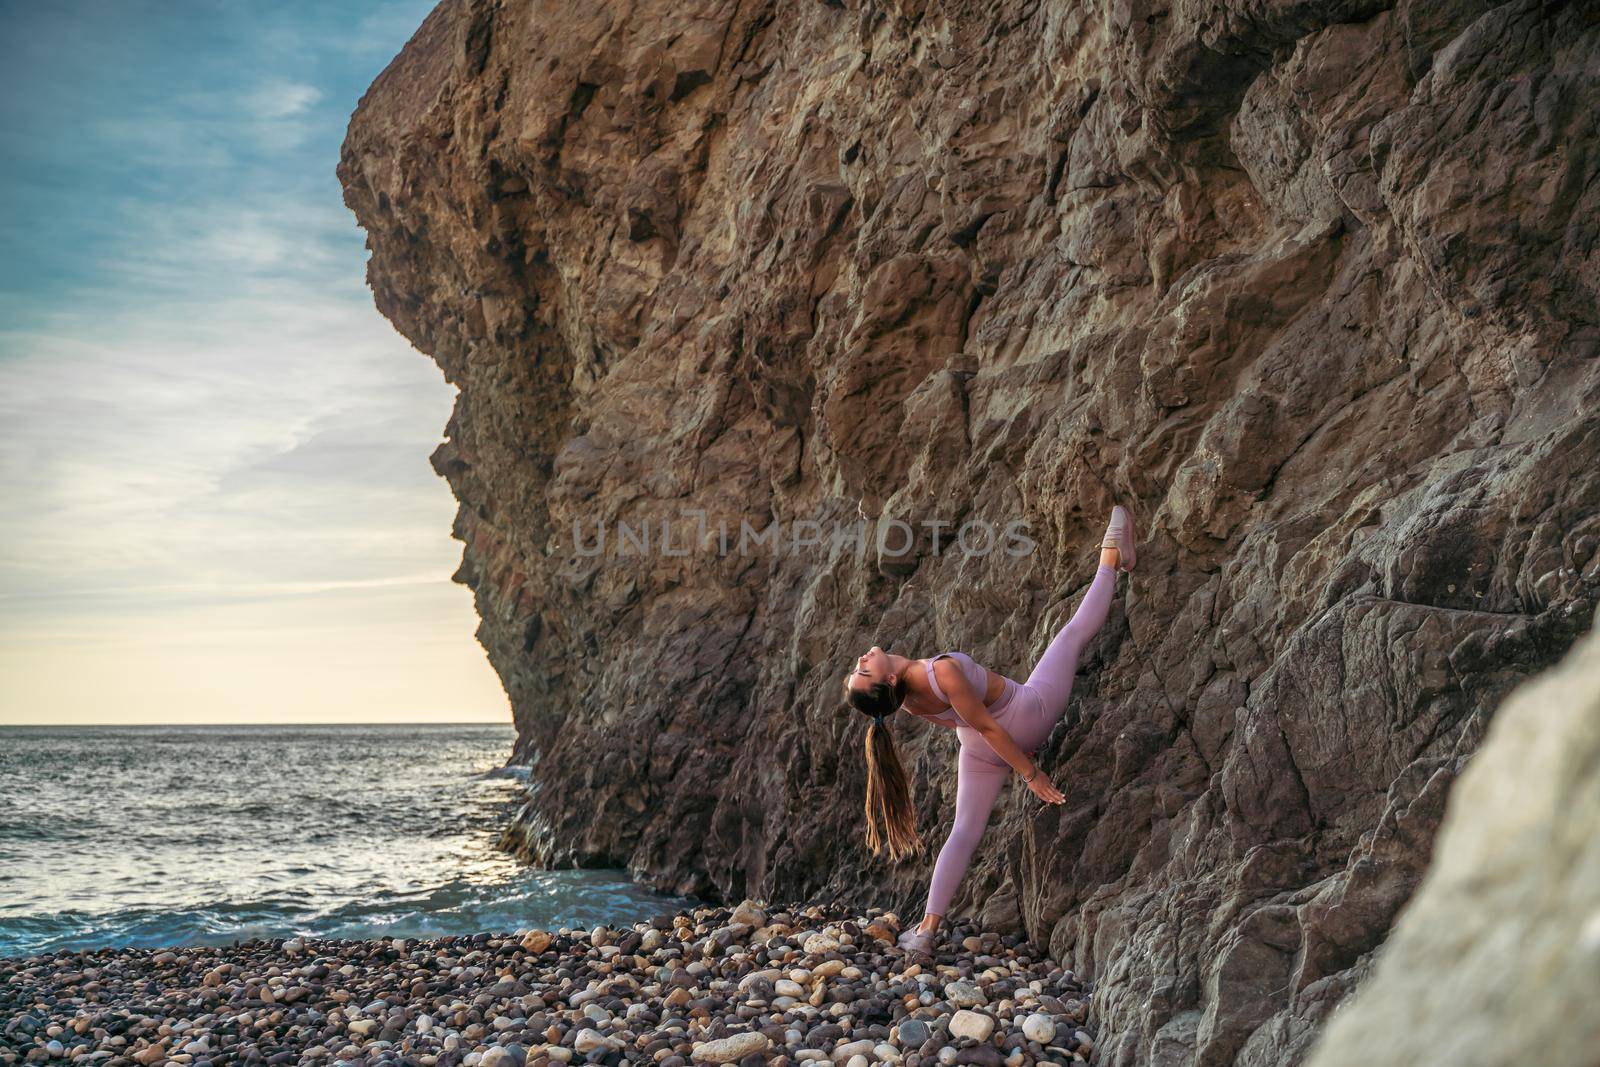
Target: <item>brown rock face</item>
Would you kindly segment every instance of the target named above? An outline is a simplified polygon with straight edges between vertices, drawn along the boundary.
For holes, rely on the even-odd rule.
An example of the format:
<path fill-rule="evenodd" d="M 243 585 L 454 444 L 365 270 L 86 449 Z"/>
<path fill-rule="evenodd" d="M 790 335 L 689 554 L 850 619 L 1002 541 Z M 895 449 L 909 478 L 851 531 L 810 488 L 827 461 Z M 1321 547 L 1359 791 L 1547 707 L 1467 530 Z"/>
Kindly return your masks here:
<path fill-rule="evenodd" d="M 1145 535 L 1138 566 L 1082 663 L 1071 710 L 1038 757 L 1069 802 L 1046 809 L 1020 785 L 1004 794 L 952 912 L 1025 929 L 1096 982 L 1101 1064 L 1279 1064 L 1301 1059 L 1328 1011 L 1358 980 L 1425 868 L 1447 791 L 1509 689 L 1571 646 L 1600 600 L 1600 8 L 1586 3 L 1365 2 L 795 3 L 546 4 L 445 0 L 366 95 L 352 120 L 339 175 L 374 252 L 368 274 L 379 307 L 462 391 L 434 463 L 462 501 L 456 525 L 488 655 L 504 680 L 537 787 L 512 837 L 541 864 L 621 864 L 659 887 L 723 898 L 834 896 L 918 913 L 953 806 L 955 739 L 936 725 L 896 720 L 929 851 L 895 866 L 864 851 L 862 716 L 839 712 L 841 678 L 871 642 L 913 657 L 958 647 L 994 669 L 1023 678 L 1088 581 L 1110 502 L 1130 503 Z M 912 524 L 916 542 L 736 551 L 741 522 L 792 543 L 804 519 L 831 531 L 861 515 Z M 955 551 L 928 523 L 1029 523 L 1030 553 Z"/>

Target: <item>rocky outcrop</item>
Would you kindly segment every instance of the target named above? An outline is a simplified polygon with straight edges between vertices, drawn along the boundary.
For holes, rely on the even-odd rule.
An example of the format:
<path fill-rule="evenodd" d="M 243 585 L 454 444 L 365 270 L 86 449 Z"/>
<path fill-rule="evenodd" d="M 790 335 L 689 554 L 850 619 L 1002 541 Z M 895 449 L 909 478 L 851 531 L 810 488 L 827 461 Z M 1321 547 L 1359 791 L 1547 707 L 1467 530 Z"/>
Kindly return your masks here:
<path fill-rule="evenodd" d="M 1594 632 L 1554 670 L 1519 688 L 1496 715 L 1482 747 L 1452 790 L 1428 874 L 1396 924 L 1372 976 L 1335 1012 L 1310 1061 L 1312 1067 L 1498 1063 L 1514 1048 L 1545 1067 L 1592 1067 L 1600 1045 L 1600 848 L 1600 631 Z"/>
<path fill-rule="evenodd" d="M 716 897 L 836 898 L 916 913 L 954 802 L 954 738 L 936 726 L 897 723 L 930 851 L 898 866 L 872 860 L 862 843 L 862 716 L 840 712 L 840 680 L 871 642 L 914 656 L 954 647 L 1020 678 L 1087 585 L 1110 502 L 1133 505 L 1147 540 L 1105 627 L 1084 658 L 1070 714 L 1038 756 L 1068 801 L 1046 809 L 1021 787 L 1003 797 L 953 910 L 1036 938 L 1094 982 L 1102 1064 L 1276 1064 L 1301 1060 L 1327 1013 L 1356 982 L 1424 872 L 1449 787 L 1513 685 L 1556 660 L 1592 621 L 1600 581 L 1600 136 L 1600 27 L 1593 4 L 1454 0 L 1051 4 L 800 3 L 550 4 L 445 0 L 373 85 L 352 119 L 339 174 L 373 251 L 368 274 L 379 307 L 461 390 L 434 463 L 461 501 L 456 527 L 487 653 L 504 681 L 536 787 L 511 837 L 541 864 L 620 864 L 661 888 Z M 884 539 L 737 552 L 740 529 L 830 537 L 861 515 L 887 531 Z M 1032 552 L 952 551 L 950 524 L 1027 522 Z"/>

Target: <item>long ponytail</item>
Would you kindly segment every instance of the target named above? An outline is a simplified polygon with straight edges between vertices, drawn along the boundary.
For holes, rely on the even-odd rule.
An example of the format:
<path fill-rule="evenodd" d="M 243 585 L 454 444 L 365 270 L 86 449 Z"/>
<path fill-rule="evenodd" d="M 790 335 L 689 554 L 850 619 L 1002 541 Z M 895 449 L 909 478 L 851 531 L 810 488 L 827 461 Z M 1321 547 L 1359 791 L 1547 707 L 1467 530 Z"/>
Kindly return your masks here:
<path fill-rule="evenodd" d="M 923 844 L 917 831 L 910 786 L 894 744 L 892 733 L 884 718 L 898 709 L 905 695 L 904 681 L 898 678 L 893 686 L 881 681 L 862 690 L 847 690 L 847 700 L 855 709 L 871 716 L 865 739 L 866 775 L 865 803 L 866 843 L 873 855 L 887 854 L 892 862 L 921 851 Z"/>

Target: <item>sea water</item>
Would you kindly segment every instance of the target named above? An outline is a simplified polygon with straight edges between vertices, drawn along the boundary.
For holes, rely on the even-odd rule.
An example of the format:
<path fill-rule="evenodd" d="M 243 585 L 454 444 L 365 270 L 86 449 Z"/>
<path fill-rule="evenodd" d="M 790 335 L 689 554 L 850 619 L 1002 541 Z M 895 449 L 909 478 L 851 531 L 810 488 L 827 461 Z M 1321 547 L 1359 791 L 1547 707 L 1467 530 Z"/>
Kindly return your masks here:
<path fill-rule="evenodd" d="M 423 937 L 527 927 L 623 925 L 700 901 L 656 894 L 616 870 L 534 871 L 493 846 L 522 799 L 525 785 L 516 768 L 504 767 L 515 738 L 511 727 L 495 725 L 330 725 L 326 726 L 0 727 L 0 957 L 79 948 L 231 943 L 235 939 L 303 934 L 330 938 Z"/>

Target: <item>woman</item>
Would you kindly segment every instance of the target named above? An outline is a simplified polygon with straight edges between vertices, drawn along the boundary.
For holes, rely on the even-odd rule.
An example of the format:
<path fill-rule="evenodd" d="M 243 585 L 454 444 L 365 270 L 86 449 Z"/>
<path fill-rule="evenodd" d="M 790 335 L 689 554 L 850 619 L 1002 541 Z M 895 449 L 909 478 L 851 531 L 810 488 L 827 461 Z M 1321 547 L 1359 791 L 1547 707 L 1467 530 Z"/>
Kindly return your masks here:
<path fill-rule="evenodd" d="M 874 645 L 845 679 L 847 703 L 873 718 L 866 735 L 867 775 L 866 792 L 867 844 L 876 855 L 883 851 L 886 837 L 889 856 L 896 860 L 921 848 L 909 787 L 884 719 L 899 709 L 955 730 L 960 744 L 954 824 L 935 862 L 924 917 L 917 928 L 905 931 L 898 942 L 905 951 L 931 954 L 934 935 L 974 853 L 1002 786 L 1015 769 L 1033 792 L 1047 803 L 1063 803 L 1064 797 L 1031 759 L 1065 712 L 1081 651 L 1106 620 L 1114 590 L 1116 570 L 1131 572 L 1136 562 L 1133 523 L 1128 511 L 1120 505 L 1112 508 L 1095 577 L 1076 612 L 1055 636 L 1024 684 L 984 669 L 963 652 L 947 652 L 922 661 L 889 654 Z"/>

